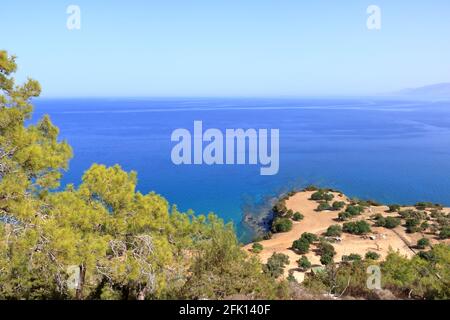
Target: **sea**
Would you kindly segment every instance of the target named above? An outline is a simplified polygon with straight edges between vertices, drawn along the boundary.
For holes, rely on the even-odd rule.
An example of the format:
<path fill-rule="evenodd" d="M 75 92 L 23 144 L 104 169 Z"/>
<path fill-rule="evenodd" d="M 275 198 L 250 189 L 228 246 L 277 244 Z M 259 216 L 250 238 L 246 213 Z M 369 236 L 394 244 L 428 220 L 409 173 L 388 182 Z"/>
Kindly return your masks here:
<path fill-rule="evenodd" d="M 138 174 L 138 190 L 143 193 L 155 191 L 183 211 L 191 209 L 198 214 L 215 213 L 226 221 L 234 223 L 239 238 L 244 242 L 251 240 L 252 232 L 243 221 L 244 216 L 261 216 L 268 212 L 274 199 L 285 192 L 311 184 L 338 189 L 349 196 L 389 203 L 411 204 L 420 201 L 428 201 L 450 205 L 450 100 L 418 100 L 372 97 L 330 98 L 63 98 L 41 98 L 34 101 L 35 109 L 32 122 L 46 114 L 50 115 L 53 122 L 60 130 L 60 138 L 68 141 L 74 150 L 74 156 L 70 163 L 70 168 L 64 175 L 62 184 L 80 184 L 83 173 L 94 163 L 109 165 L 120 164 L 124 170 L 135 170 Z M 275 176 L 261 176 L 259 165 L 175 165 L 171 159 L 171 151 L 175 144 L 171 139 L 172 132 L 182 127 L 192 132 L 194 121 L 202 121 L 204 130 L 210 128 L 225 129 L 279 129 L 280 138 L 279 171 Z"/>

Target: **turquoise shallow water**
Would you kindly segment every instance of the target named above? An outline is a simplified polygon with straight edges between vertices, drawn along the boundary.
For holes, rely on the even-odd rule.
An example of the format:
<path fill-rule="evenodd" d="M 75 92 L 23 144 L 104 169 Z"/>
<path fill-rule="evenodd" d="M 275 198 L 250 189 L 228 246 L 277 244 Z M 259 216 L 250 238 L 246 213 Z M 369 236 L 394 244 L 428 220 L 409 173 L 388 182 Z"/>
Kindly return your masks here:
<path fill-rule="evenodd" d="M 247 239 L 240 225 L 243 213 L 257 214 L 267 209 L 267 199 L 289 189 L 312 183 L 340 189 L 350 196 L 372 199 L 387 203 L 411 203 L 419 201 L 432 201 L 450 205 L 450 102 L 440 101 L 433 102 L 388 100 L 367 98 L 343 99 L 179 99 L 41 99 L 36 101 L 36 118 L 48 113 L 61 131 L 61 136 L 73 146 L 75 155 L 70 164 L 70 170 L 64 177 L 63 183 L 79 183 L 83 172 L 94 162 L 110 165 L 118 163 L 127 170 L 136 170 L 138 174 L 138 189 L 143 192 L 155 190 L 183 210 L 191 208 L 198 213 L 215 212 L 226 220 L 234 221 L 242 239 Z M 259 176 L 259 166 L 194 166 L 176 166 L 171 162 L 170 155 L 173 144 L 169 138 L 174 129 L 185 128 L 192 130 L 194 120 L 202 120 L 204 128 L 256 128 L 278 128 L 280 132 L 280 170 L 276 176 Z"/>

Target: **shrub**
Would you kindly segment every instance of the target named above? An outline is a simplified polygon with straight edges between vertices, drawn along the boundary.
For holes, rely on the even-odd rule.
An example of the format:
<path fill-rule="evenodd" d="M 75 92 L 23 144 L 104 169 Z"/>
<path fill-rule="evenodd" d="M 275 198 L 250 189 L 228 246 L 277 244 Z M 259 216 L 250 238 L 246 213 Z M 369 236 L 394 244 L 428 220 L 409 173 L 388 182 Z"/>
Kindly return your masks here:
<path fill-rule="evenodd" d="M 318 206 L 316 210 L 319 211 L 331 210 L 332 208 L 328 202 L 321 202 Z"/>
<path fill-rule="evenodd" d="M 429 239 L 426 238 L 422 238 L 417 241 L 417 248 L 422 249 L 426 249 L 424 248 L 430 245 L 430 243 Z"/>
<path fill-rule="evenodd" d="M 334 195 L 323 190 L 321 190 L 314 192 L 311 196 L 311 200 L 320 201 L 331 201 L 334 197 Z"/>
<path fill-rule="evenodd" d="M 342 257 L 342 261 L 346 262 L 355 261 L 361 261 L 362 259 L 361 255 L 352 253 L 353 254 L 351 254 L 347 256 L 348 255 L 343 255 Z"/>
<path fill-rule="evenodd" d="M 344 223 L 343 227 L 343 231 L 352 234 L 360 235 L 365 234 L 371 232 L 371 229 L 369 225 L 366 221 L 360 220 L 361 221 Z"/>
<path fill-rule="evenodd" d="M 397 204 L 393 204 L 388 206 L 389 207 L 388 212 L 392 212 L 391 213 L 395 212 L 399 212 L 401 208 L 401 206 Z"/>
<path fill-rule="evenodd" d="M 392 229 L 400 225 L 401 224 L 401 220 L 399 218 L 391 217 L 386 217 L 385 220 L 384 227 L 390 229 Z"/>
<path fill-rule="evenodd" d="M 313 185 L 311 185 L 307 186 L 304 190 L 305 191 L 318 191 L 319 189 L 319 188 Z"/>
<path fill-rule="evenodd" d="M 295 212 L 293 216 L 293 220 L 296 221 L 300 221 L 304 219 L 304 215 L 300 214 L 302 213 L 296 212 Z"/>
<path fill-rule="evenodd" d="M 312 264 L 306 256 L 302 256 L 297 262 L 299 268 L 305 271 L 310 268 Z"/>
<path fill-rule="evenodd" d="M 285 266 L 290 263 L 289 262 L 289 257 L 286 255 L 282 253 L 273 253 L 271 257 L 268 260 L 263 269 L 265 273 L 266 273 L 275 278 L 277 278 L 283 274 Z"/>
<path fill-rule="evenodd" d="M 386 223 L 386 218 L 382 216 L 378 216 L 380 217 L 376 217 L 376 219 L 375 226 L 380 227 L 385 227 Z"/>
<path fill-rule="evenodd" d="M 263 240 L 269 240 L 271 239 L 273 234 L 271 233 L 273 232 L 270 231 L 266 232 L 263 236 Z"/>
<path fill-rule="evenodd" d="M 329 254 L 333 257 L 336 253 L 334 248 L 333 245 L 328 242 L 324 241 L 323 241 L 319 243 L 318 248 L 318 254 L 322 256 L 322 255 Z"/>
<path fill-rule="evenodd" d="M 359 215 L 364 211 L 364 207 L 357 205 L 349 205 L 346 210 L 346 212 L 350 214 L 351 216 L 355 216 Z"/>
<path fill-rule="evenodd" d="M 310 244 L 311 244 L 316 241 L 318 241 L 318 236 L 315 236 L 317 235 L 310 233 L 306 232 L 302 234 L 300 239 L 302 239 L 306 241 Z"/>
<path fill-rule="evenodd" d="M 415 218 L 407 218 L 406 221 L 405 225 L 408 233 L 414 233 L 419 231 L 419 225 L 421 221 L 419 219 Z"/>
<path fill-rule="evenodd" d="M 346 221 L 350 219 L 352 216 L 351 217 L 350 213 L 346 212 L 339 212 L 338 216 L 338 220 L 342 221 Z"/>
<path fill-rule="evenodd" d="M 419 210 L 424 210 L 428 208 L 438 209 L 442 209 L 444 207 L 440 204 L 434 204 L 430 202 L 419 202 L 415 204 L 416 209 Z"/>
<path fill-rule="evenodd" d="M 372 251 L 368 251 L 365 255 L 365 259 L 376 260 L 378 260 L 380 257 L 381 256 L 377 253 Z"/>
<path fill-rule="evenodd" d="M 439 234 L 439 238 L 442 239 L 449 239 L 450 237 L 450 227 L 443 227 L 440 232 Z"/>
<path fill-rule="evenodd" d="M 332 209 L 336 211 L 343 209 L 345 206 L 345 202 L 341 201 L 334 201 L 332 205 Z"/>
<path fill-rule="evenodd" d="M 301 238 L 297 240 L 295 240 L 292 244 L 292 249 L 301 254 L 305 254 L 309 252 L 310 244 L 306 239 Z"/>
<path fill-rule="evenodd" d="M 272 232 L 277 233 L 283 232 L 287 232 L 291 230 L 292 228 L 292 222 L 290 219 L 282 217 L 279 217 L 275 218 L 272 224 Z"/>
<path fill-rule="evenodd" d="M 253 243 L 252 248 L 252 252 L 257 253 L 261 252 L 263 249 L 263 245 L 259 243 Z"/>
<path fill-rule="evenodd" d="M 342 232 L 342 227 L 339 225 L 332 225 L 328 227 L 326 232 L 325 233 L 326 236 L 331 237 L 336 237 L 341 236 Z"/>
<path fill-rule="evenodd" d="M 324 254 L 326 255 L 322 255 L 320 259 L 321 264 L 326 265 L 332 264 L 334 261 L 333 256 L 328 254 Z"/>
<path fill-rule="evenodd" d="M 318 249 L 318 253 L 319 253 L 321 257 L 320 262 L 324 265 L 328 265 L 333 263 L 334 262 L 333 257 L 334 257 L 336 253 L 334 247 L 330 243 L 323 241 L 319 243 Z"/>

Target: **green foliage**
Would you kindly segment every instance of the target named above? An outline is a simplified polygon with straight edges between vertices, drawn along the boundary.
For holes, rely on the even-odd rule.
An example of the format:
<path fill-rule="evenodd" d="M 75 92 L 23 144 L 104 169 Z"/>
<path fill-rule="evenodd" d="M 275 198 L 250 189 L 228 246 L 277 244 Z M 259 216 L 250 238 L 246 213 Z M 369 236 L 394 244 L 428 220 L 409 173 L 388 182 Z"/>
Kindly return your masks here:
<path fill-rule="evenodd" d="M 385 217 L 387 218 L 382 218 L 377 221 L 376 225 L 382 227 L 384 227 L 388 229 L 393 229 L 401 224 L 401 220 L 399 218 L 391 217 Z"/>
<path fill-rule="evenodd" d="M 361 261 L 362 259 L 362 258 L 359 254 L 355 254 L 353 253 L 349 255 L 343 255 L 342 257 L 342 261 L 344 262 Z"/>
<path fill-rule="evenodd" d="M 263 245 L 259 243 L 253 243 L 252 248 L 252 252 L 255 253 L 260 253 L 263 249 Z"/>
<path fill-rule="evenodd" d="M 280 277 L 283 273 L 286 265 L 289 264 L 289 258 L 287 255 L 280 253 L 273 253 L 271 257 L 268 260 L 265 266 L 264 267 L 264 272 L 274 278 L 276 278 Z"/>
<path fill-rule="evenodd" d="M 345 213 L 346 212 L 351 216 L 356 216 L 361 215 L 362 212 L 364 212 L 364 207 L 359 205 L 348 205 L 350 206 L 347 206 Z"/>
<path fill-rule="evenodd" d="M 293 220 L 296 221 L 300 221 L 304 219 L 304 215 L 299 212 L 295 212 L 293 216 Z"/>
<path fill-rule="evenodd" d="M 444 244 L 440 244 L 433 247 L 429 252 L 414 256 L 411 260 L 394 252 L 390 252 L 381 266 L 383 287 L 385 287 L 400 294 L 412 293 L 413 297 L 420 299 L 443 299 L 448 300 L 450 297 L 450 290 L 447 279 L 450 279 L 450 268 L 447 267 L 450 265 L 450 246 Z"/>
<path fill-rule="evenodd" d="M 123 171 L 118 165 L 111 167 L 95 164 L 86 171 L 78 188 L 69 185 L 64 191 L 55 191 L 72 155 L 71 147 L 65 142 L 58 140 L 58 130 L 46 115 L 34 125 L 25 124 L 31 117 L 33 109 L 31 99 L 40 95 L 40 86 L 35 80 L 28 80 L 24 85 L 16 85 L 12 75 L 16 70 L 15 57 L 9 57 L 5 51 L 0 52 L 0 299 L 130 299 L 179 298 L 183 299 L 222 298 L 234 294 L 249 294 L 256 298 L 275 298 L 279 285 L 263 272 L 258 259 L 247 256 L 237 241 L 233 227 L 214 216 L 195 216 L 191 213 L 180 213 L 174 206 L 170 209 L 166 200 L 155 193 L 142 194 L 136 191 L 136 173 Z M 69 286 L 68 279 L 79 273 L 76 287 Z"/>
<path fill-rule="evenodd" d="M 369 225 L 366 221 L 362 220 L 361 221 L 351 222 L 344 223 L 343 227 L 343 231 L 347 233 L 359 235 L 366 234 L 372 231 Z"/>
<path fill-rule="evenodd" d="M 301 239 L 304 240 L 311 244 L 314 242 L 319 240 L 317 235 L 307 232 L 304 232 L 301 236 L 300 240 Z"/>
<path fill-rule="evenodd" d="M 365 259 L 372 260 L 378 260 L 380 257 L 381 256 L 377 253 L 372 251 L 368 251 L 365 255 Z"/>
<path fill-rule="evenodd" d="M 292 245 L 292 249 L 296 251 L 297 253 L 301 254 L 305 254 L 309 252 L 310 244 L 306 239 L 300 238 L 302 239 L 295 240 Z"/>
<path fill-rule="evenodd" d="M 292 221 L 288 218 L 282 217 L 278 217 L 274 219 L 272 223 L 272 232 L 276 233 L 287 232 L 291 230 L 292 228 Z"/>
<path fill-rule="evenodd" d="M 425 238 L 422 238 L 417 241 L 417 248 L 421 249 L 425 249 L 426 247 L 430 245 L 430 243 L 429 239 Z"/>
<path fill-rule="evenodd" d="M 325 190 L 321 190 L 314 192 L 311 196 L 311 200 L 320 201 L 329 201 L 333 200 L 334 196 L 333 194 Z"/>
<path fill-rule="evenodd" d="M 332 225 L 328 227 L 326 233 L 325 231 L 325 236 L 332 237 L 338 237 L 342 235 L 342 227 L 339 225 Z"/>
<path fill-rule="evenodd" d="M 339 210 L 343 209 L 345 206 L 345 202 L 341 201 L 334 201 L 332 205 L 332 210 L 338 211 Z"/>
<path fill-rule="evenodd" d="M 321 202 L 318 206 L 316 210 L 320 212 L 321 211 L 332 210 L 332 209 L 331 205 L 327 202 Z"/>
<path fill-rule="evenodd" d="M 442 239 L 449 239 L 450 237 L 450 227 L 447 226 L 442 228 L 439 234 L 439 238 Z"/>
<path fill-rule="evenodd" d="M 401 206 L 397 204 L 391 204 L 393 205 L 389 205 L 389 207 L 388 212 L 394 213 L 392 212 L 399 212 L 401 208 Z"/>
<path fill-rule="evenodd" d="M 339 212 L 338 217 L 339 220 L 341 221 L 345 221 L 349 220 L 352 216 L 349 212 L 343 211 L 345 212 Z"/>
<path fill-rule="evenodd" d="M 305 271 L 312 267 L 310 266 L 312 265 L 308 258 L 306 256 L 302 256 L 297 262 L 299 268 L 304 271 Z"/>

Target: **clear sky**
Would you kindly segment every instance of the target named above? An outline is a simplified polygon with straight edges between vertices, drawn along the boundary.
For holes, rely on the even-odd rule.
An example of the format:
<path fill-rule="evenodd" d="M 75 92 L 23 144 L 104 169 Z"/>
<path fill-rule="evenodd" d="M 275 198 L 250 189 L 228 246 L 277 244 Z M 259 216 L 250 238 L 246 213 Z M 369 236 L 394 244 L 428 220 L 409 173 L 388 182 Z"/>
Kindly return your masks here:
<path fill-rule="evenodd" d="M 180 0 L 139 1 L 75 0 L 68 1 L 54 0 L 26 1 L 22 0 L 0 0 L 0 47 L 18 56 L 20 80 L 30 75 L 42 83 L 44 97 L 106 96 L 253 96 L 354 95 L 370 94 L 442 82 L 450 82 L 450 0 L 413 1 L 409 0 Z M 367 30 L 367 7 L 373 4 L 381 8 L 381 31 Z M 68 30 L 66 9 L 73 3 L 81 8 L 81 30 Z"/>

